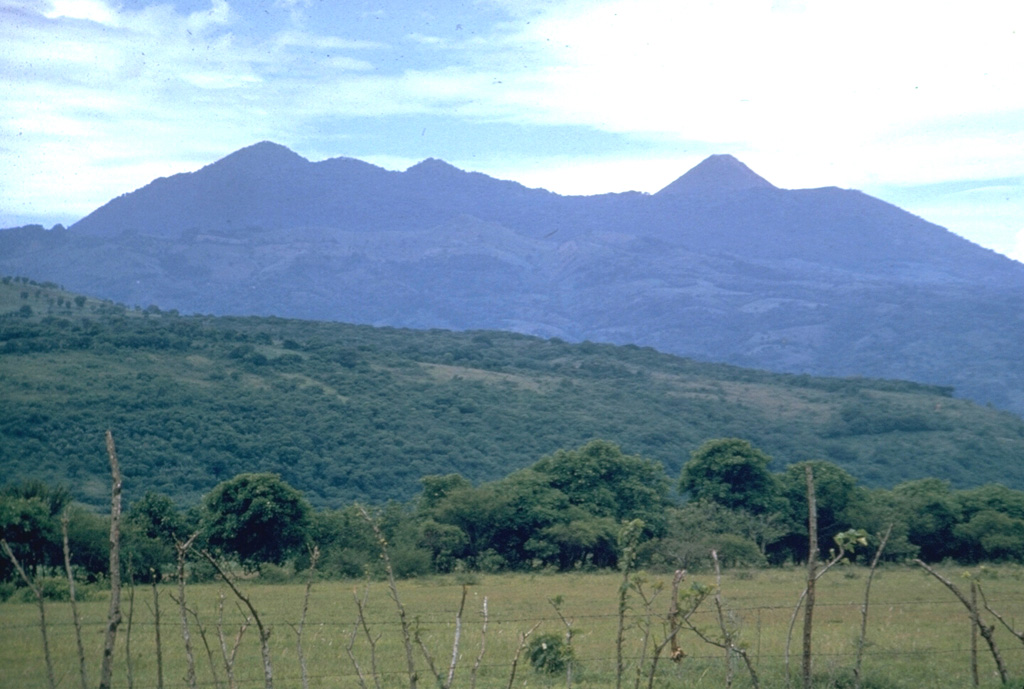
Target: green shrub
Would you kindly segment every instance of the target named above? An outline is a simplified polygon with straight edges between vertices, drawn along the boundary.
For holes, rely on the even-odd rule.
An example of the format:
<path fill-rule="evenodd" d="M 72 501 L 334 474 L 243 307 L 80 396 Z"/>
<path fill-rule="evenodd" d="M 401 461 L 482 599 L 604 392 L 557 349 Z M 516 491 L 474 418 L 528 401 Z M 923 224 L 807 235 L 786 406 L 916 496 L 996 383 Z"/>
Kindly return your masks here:
<path fill-rule="evenodd" d="M 574 655 L 572 647 L 566 642 L 563 636 L 553 633 L 546 633 L 532 638 L 528 646 L 528 656 L 531 664 L 538 673 L 557 674 L 565 672 L 570 663 L 574 663 Z"/>
<path fill-rule="evenodd" d="M 67 580 L 59 577 L 46 577 L 37 579 L 36 584 L 42 591 L 45 600 L 56 601 L 70 601 L 70 588 Z M 27 587 L 20 589 L 19 598 L 21 602 L 34 602 L 36 598 L 32 590 Z"/>

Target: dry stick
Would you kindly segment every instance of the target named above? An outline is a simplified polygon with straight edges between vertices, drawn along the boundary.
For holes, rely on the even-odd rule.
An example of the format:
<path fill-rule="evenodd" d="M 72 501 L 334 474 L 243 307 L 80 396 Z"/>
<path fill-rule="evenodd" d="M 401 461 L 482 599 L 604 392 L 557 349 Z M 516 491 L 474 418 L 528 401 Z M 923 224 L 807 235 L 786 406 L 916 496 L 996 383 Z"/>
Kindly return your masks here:
<path fill-rule="evenodd" d="M 265 685 L 266 689 L 273 689 L 273 676 L 269 640 L 272 630 L 264 626 L 258 612 L 249 598 L 244 595 L 236 586 L 233 580 L 226 574 L 217 561 L 207 550 L 202 550 L 201 554 L 208 560 L 235 595 L 247 608 L 256 624 L 260 636 L 261 654 L 263 662 Z"/>
<path fill-rule="evenodd" d="M 526 632 L 519 635 L 519 643 L 513 658 L 507 689 L 512 689 L 519 659 L 529 637 L 540 625 L 539 622 Z"/>
<path fill-rule="evenodd" d="M 624 569 L 623 579 L 620 585 L 618 595 L 618 614 L 616 638 L 616 689 L 621 689 L 622 681 L 622 676 L 624 672 L 623 647 L 625 624 L 625 618 L 628 607 L 627 597 L 628 591 L 629 569 L 628 564 Z"/>
<path fill-rule="evenodd" d="M 451 660 L 449 665 L 446 683 L 444 685 L 444 689 L 450 689 L 453 681 L 457 661 L 461 631 L 462 615 L 467 594 L 467 586 L 463 584 L 462 593 L 459 609 L 456 616 L 453 646 Z"/>
<path fill-rule="evenodd" d="M 461 619 L 467 593 L 467 586 L 463 585 L 461 602 L 457 613 L 452 656 L 446 680 L 437 669 L 432 656 L 419 634 L 419 622 L 417 618 L 414 629 L 414 639 L 419 646 L 431 672 L 434 676 L 439 689 L 450 689 L 458 656 L 458 650 L 461 633 Z"/>
<path fill-rule="evenodd" d="M 71 553 L 69 543 L 69 507 L 63 511 L 61 520 L 64 562 L 69 584 L 69 592 L 73 621 L 75 629 L 81 682 L 82 689 L 87 689 L 88 684 L 85 653 L 82 638 L 81 620 L 79 614 L 77 605 L 75 583 L 71 562 Z"/>
<path fill-rule="evenodd" d="M 157 671 L 157 689 L 164 689 L 163 659 L 162 650 L 161 633 L 160 629 L 161 621 L 159 602 L 158 577 L 155 570 L 150 568 L 152 592 L 153 594 L 153 607 Z"/>
<path fill-rule="evenodd" d="M 642 520 L 633 520 L 625 525 L 620 533 L 621 555 L 620 567 L 623 573 L 623 577 L 619 587 L 618 614 L 618 619 L 616 639 L 616 689 L 621 689 L 624 667 L 623 648 L 626 613 L 628 609 L 628 592 L 631 572 L 635 563 L 636 549 L 641 529 L 643 525 Z"/>
<path fill-rule="evenodd" d="M 555 598 L 548 599 L 549 604 L 553 607 L 556 613 L 566 628 L 566 647 L 572 654 L 572 649 L 573 631 L 572 627 L 574 620 L 565 618 L 561 610 L 561 605 L 562 599 L 560 595 Z M 566 674 L 566 685 L 567 689 L 571 689 L 573 677 L 573 656 L 570 655 L 567 663 Z"/>
<path fill-rule="evenodd" d="M 362 630 L 367 639 L 370 650 L 370 671 L 377 689 L 381 689 L 381 681 L 376 664 L 376 645 L 382 635 L 373 636 L 366 621 L 365 612 L 369 587 L 368 583 L 364 588 L 363 599 L 360 598 L 354 589 L 353 594 L 358 616 L 348 643 L 346 647 L 346 651 L 356 671 L 360 686 L 364 689 L 368 689 L 364 673 L 354 654 L 353 649 L 358 632 Z"/>
<path fill-rule="evenodd" d="M 703 590 L 689 612 L 681 618 L 686 628 L 707 644 L 720 648 L 728 652 L 730 651 L 740 656 L 744 661 L 751 677 L 751 682 L 753 689 L 759 689 L 759 678 L 751 660 L 745 650 L 739 647 L 734 642 L 733 636 L 724 625 L 722 628 L 723 640 L 719 641 L 710 637 L 693 624 L 689 617 L 699 608 L 706 594 Z M 720 597 L 720 568 L 718 564 L 717 553 L 712 550 L 712 558 L 716 566 L 718 584 L 716 594 L 716 605 L 719 611 L 719 620 L 725 620 L 721 613 L 722 609 Z"/>
<path fill-rule="evenodd" d="M 308 689 L 309 685 L 308 676 L 308 671 L 302 644 L 302 638 L 305 621 L 307 616 L 309 599 L 315 571 L 320 555 L 319 547 L 314 545 L 311 552 L 311 560 L 305 590 L 303 606 L 302 612 L 298 626 L 293 628 L 297 635 L 297 653 L 300 664 L 302 676 L 302 685 L 304 689 Z"/>
<path fill-rule="evenodd" d="M 178 597 L 176 601 L 179 606 L 179 610 L 182 626 L 182 632 L 187 662 L 186 679 L 190 689 L 196 689 L 197 684 L 195 668 L 195 662 L 185 601 L 185 582 L 186 578 L 185 565 L 187 554 L 199 533 L 195 532 L 185 542 L 175 541 L 177 564 Z"/>
<path fill-rule="evenodd" d="M 813 471 L 811 465 L 805 465 L 805 472 L 807 487 L 809 535 L 807 596 L 806 597 L 803 633 L 802 673 L 804 689 L 812 689 L 812 633 L 813 611 L 815 600 L 815 589 L 818 549 L 817 512 Z"/>
<path fill-rule="evenodd" d="M 716 576 L 716 588 L 714 598 L 721 630 L 723 634 L 723 639 L 728 646 L 727 653 L 727 661 L 730 653 L 739 655 L 744 662 L 751 677 L 752 685 L 756 689 L 759 685 L 758 675 L 746 651 L 735 644 L 734 633 L 728 630 L 725 623 L 724 610 L 721 599 L 721 572 L 716 550 L 712 550 L 712 558 L 714 563 Z M 731 684 L 732 671 L 731 666 L 728 670 Z"/>
<path fill-rule="evenodd" d="M 126 623 L 125 643 L 126 675 L 128 689 L 134 689 L 134 680 L 133 665 L 131 655 L 131 642 L 133 625 L 134 609 L 134 596 L 135 592 L 134 577 L 131 573 L 129 577 L 128 598 L 128 613 Z M 129 572 L 131 569 L 131 563 L 129 562 Z"/>
<path fill-rule="evenodd" d="M 787 687 L 791 685 L 792 679 L 790 669 L 790 655 L 792 636 L 797 616 L 806 599 L 813 608 L 813 584 L 824 575 L 835 565 L 845 558 L 845 543 L 840 541 L 838 545 L 838 551 L 833 556 L 821 569 L 809 577 L 808 585 L 800 594 L 791 619 L 787 634 L 784 656 L 784 664 L 786 675 Z M 805 609 L 804 648 L 805 664 L 809 662 L 809 645 L 808 613 Z M 809 537 L 809 559 L 814 558 L 816 567 L 817 554 L 816 539 L 816 532 L 814 537 Z M 812 514 L 815 533 L 817 529 L 816 509 L 810 509 L 814 496 L 809 493 L 809 525 Z M 813 475 L 809 465 L 806 469 L 806 474 L 810 482 L 809 487 L 813 491 Z M 809 679 L 805 675 L 805 682 Z M 809 573 L 815 570 L 809 569 Z"/>
<path fill-rule="evenodd" d="M 489 620 L 488 611 L 488 598 L 485 596 L 482 603 L 482 614 L 483 620 L 481 630 L 481 642 L 480 651 L 476 658 L 470 674 L 470 689 L 475 689 L 477 673 L 481 664 L 486 645 L 486 634 Z"/>
<path fill-rule="evenodd" d="M 978 670 L 978 660 L 977 625 L 972 622 L 971 627 L 971 667 L 973 686 L 980 686 L 980 680 Z M 971 584 L 971 606 L 973 610 L 977 611 L 977 589 L 976 584 L 972 579 Z"/>
<path fill-rule="evenodd" d="M 633 586 L 644 606 L 644 612 L 637 620 L 637 627 L 643 630 L 639 659 L 635 668 L 634 689 L 639 689 L 644 669 L 643 664 L 647 656 L 647 650 L 651 640 L 653 624 L 651 620 L 653 616 L 652 612 L 653 604 L 658 594 L 657 590 L 653 595 L 648 596 L 642 585 L 642 581 L 634 580 Z"/>
<path fill-rule="evenodd" d="M 981 597 L 985 609 L 990 613 L 1014 636 L 1024 644 L 1024 633 L 1018 631 L 1009 624 L 1006 621 L 1003 616 L 990 607 L 984 592 L 982 585 L 978 581 L 977 586 L 977 590 Z"/>
<path fill-rule="evenodd" d="M 235 638 L 234 643 L 230 652 L 228 651 L 226 639 L 224 632 L 224 594 L 220 593 L 218 605 L 218 623 L 217 628 L 219 641 L 223 660 L 225 667 L 229 689 L 236 689 L 237 686 L 235 681 L 233 669 L 237 652 L 244 634 L 251 623 L 251 619 L 246 616 L 239 606 L 239 610 L 242 614 L 244 624 L 239 626 L 239 630 Z"/>
<path fill-rule="evenodd" d="M 669 636 L 671 647 L 671 659 L 675 662 L 679 662 L 685 657 L 685 653 L 679 645 L 678 640 L 678 630 L 681 629 L 681 622 L 679 617 L 678 596 L 678 589 L 679 585 L 686 574 L 686 569 L 680 569 L 675 572 L 673 583 L 673 595 L 668 615 L 668 622 L 670 629 L 675 628 L 677 632 Z M 700 596 L 697 605 L 698 607 L 704 596 Z M 697 609 L 693 607 L 690 614 Z"/>
<path fill-rule="evenodd" d="M 987 626 L 983 624 L 978 613 L 976 605 L 974 606 L 954 584 L 919 559 L 913 561 L 920 566 L 946 586 L 960 601 L 968 610 L 973 623 L 987 643 L 995 661 L 1002 683 L 1007 684 L 1007 673 L 993 636 L 994 626 Z"/>
<path fill-rule="evenodd" d="M 798 615 L 800 610 L 803 605 L 808 592 L 806 588 L 801 593 L 792 615 L 787 634 L 787 638 L 784 655 L 784 663 L 787 681 L 787 686 L 791 686 L 790 659 L 790 654 L 792 641 L 792 637 Z M 816 575 L 815 580 L 819 579 L 844 558 L 846 552 L 844 543 L 838 543 L 839 549 L 834 555 L 832 559 L 828 561 Z"/>
<path fill-rule="evenodd" d="M 881 556 L 891 535 L 894 525 L 890 523 L 878 546 L 870 565 L 869 573 L 865 588 L 864 602 L 861 611 L 861 626 L 854 671 L 855 685 L 856 689 L 860 689 L 862 680 L 861 673 L 861 667 L 866 641 L 866 637 L 869 601 L 871 585 Z"/>
<path fill-rule="evenodd" d="M 56 684 L 48 641 L 45 613 L 44 597 L 42 589 L 32 580 L 28 576 L 5 539 L 0 539 L 0 546 L 14 566 L 19 575 L 36 597 L 40 618 L 40 625 L 49 689 L 56 689 Z"/>
<path fill-rule="evenodd" d="M 111 468 L 112 482 L 109 571 L 111 592 L 101 669 L 100 689 L 108 689 L 111 685 L 113 659 L 117 629 L 121 621 L 120 598 L 121 591 L 120 568 L 120 525 L 122 480 L 112 433 L 106 430 L 106 444 Z"/>
<path fill-rule="evenodd" d="M 712 549 L 711 554 L 715 569 L 716 577 L 716 585 L 714 599 L 716 611 L 716 615 L 722 635 L 725 654 L 727 674 L 726 675 L 726 687 L 731 687 L 733 682 L 732 649 L 733 645 L 732 638 L 732 634 L 728 629 L 725 621 L 723 605 L 721 599 L 721 576 L 719 560 L 717 554 L 717 550 Z"/>
<path fill-rule="evenodd" d="M 682 655 L 676 656 L 677 652 L 682 653 L 678 646 L 677 638 L 682 626 L 678 604 L 678 592 L 680 584 L 685 576 L 687 570 L 679 569 L 674 574 L 671 590 L 672 598 L 666 620 L 666 636 L 664 640 L 656 645 L 652 653 L 651 665 L 649 669 L 647 687 L 652 689 L 659 659 L 666 646 L 671 644 L 673 660 L 681 659 Z M 686 614 L 692 614 L 695 608 Z"/>
<path fill-rule="evenodd" d="M 410 689 L 417 689 L 418 674 L 416 670 L 412 640 L 412 636 L 404 607 L 400 599 L 387 547 L 387 543 L 377 523 L 369 514 L 364 507 L 359 506 L 359 510 L 362 516 L 370 525 L 378 542 L 381 556 L 384 562 L 389 586 L 390 595 L 396 606 L 400 620 L 406 657 L 407 668 Z"/>
<path fill-rule="evenodd" d="M 202 623 L 197 610 L 186 607 L 187 612 L 192 616 L 195 621 L 197 629 L 200 635 L 201 640 L 206 651 L 211 672 L 213 678 L 214 686 L 219 688 L 221 684 L 220 678 L 218 677 L 216 667 L 217 665 L 214 659 L 213 651 L 208 641 L 206 633 L 206 627 Z"/>

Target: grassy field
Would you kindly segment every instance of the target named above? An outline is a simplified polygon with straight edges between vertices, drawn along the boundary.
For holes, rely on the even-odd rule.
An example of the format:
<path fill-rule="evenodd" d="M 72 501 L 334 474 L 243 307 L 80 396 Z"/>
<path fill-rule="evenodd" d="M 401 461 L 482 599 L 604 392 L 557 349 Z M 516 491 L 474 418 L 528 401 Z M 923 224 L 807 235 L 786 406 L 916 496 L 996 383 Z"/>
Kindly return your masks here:
<path fill-rule="evenodd" d="M 573 687 L 616 687 L 616 642 L 619 574 L 590 574 L 474 576 L 468 583 L 454 687 L 507 687 L 521 633 L 564 635 L 566 627 L 548 600 L 561 595 L 561 612 L 572 625 L 576 662 Z M 866 689 L 907 688 L 957 689 L 972 686 L 970 622 L 963 606 L 934 578 L 911 566 L 880 569 L 872 586 L 862 684 Z M 409 686 L 400 622 L 385 582 L 319 582 L 314 585 L 302 639 L 310 688 L 359 687 L 359 678 L 347 651 L 358 616 L 353 594 L 367 595 L 366 622 L 376 642 L 376 662 L 382 688 Z M 787 632 L 804 579 L 802 569 L 725 572 L 721 582 L 726 622 L 754 663 L 762 688 L 786 687 L 785 653 Z M 835 568 L 819 581 L 813 631 L 815 687 L 852 687 L 867 569 Z M 243 582 L 243 587 L 269 628 L 275 687 L 303 687 L 296 629 L 302 610 L 304 585 Z M 189 618 L 200 687 L 229 687 L 218 639 L 220 625 L 230 648 L 243 618 L 231 591 L 221 584 L 190 585 L 186 603 L 196 613 L 215 662 L 211 662 L 195 617 Z M 399 595 L 437 667 L 446 674 L 463 583 L 453 576 L 399 582 Z M 0 687 L 22 689 L 47 686 L 36 604 L 10 601 L 0 604 Z M 136 588 L 129 640 L 127 618 L 120 627 L 113 686 L 146 689 L 158 687 L 152 589 Z M 724 652 L 700 640 L 691 630 L 678 637 L 687 657 L 675 664 L 664 655 L 658 665 L 655 687 L 725 687 L 728 667 Z M 46 608 L 49 641 L 59 687 L 79 687 L 79 672 L 70 605 L 50 602 Z M 172 585 L 159 589 L 165 687 L 188 687 L 181 620 Z M 974 570 L 992 608 L 1024 629 L 1024 568 L 1004 567 Z M 90 687 L 98 683 L 107 600 L 101 598 L 81 604 Z M 254 624 L 244 633 L 234 667 L 235 687 L 261 687 L 264 683 L 258 632 Z M 640 661 L 644 606 L 632 591 L 623 651 L 628 663 L 622 686 L 634 688 Z M 1015 687 L 1024 679 L 1024 646 L 1001 626 L 994 634 Z M 565 687 L 566 676 L 536 673 L 525 656 L 519 658 L 514 687 Z M 663 638 L 661 621 L 668 608 L 670 577 L 650 575 L 643 587 L 651 593 L 666 585 L 653 604 L 655 641 Z M 707 599 L 691 620 L 714 638 L 722 637 L 713 599 Z M 992 658 L 983 640 L 978 639 L 980 686 L 1001 686 Z M 794 687 L 800 687 L 801 614 L 794 631 L 790 663 Z M 371 687 L 369 643 L 358 634 L 352 647 Z M 417 647 L 415 656 L 420 688 L 437 686 L 423 652 Z M 751 687 L 750 676 L 742 662 L 733 657 L 734 687 Z M 940 571 L 966 590 L 970 587 L 962 569 L 946 568 Z M 482 634 L 484 599 L 488 610 L 486 634 Z M 474 677 L 473 668 L 484 642 L 486 648 Z M 715 584 L 711 575 L 693 577 L 703 584 Z M 131 681 L 125 653 L 130 641 Z M 223 625 L 217 624 L 223 595 Z M 123 602 L 128 617 L 128 591 Z M 999 623 L 987 613 L 987 623 Z"/>

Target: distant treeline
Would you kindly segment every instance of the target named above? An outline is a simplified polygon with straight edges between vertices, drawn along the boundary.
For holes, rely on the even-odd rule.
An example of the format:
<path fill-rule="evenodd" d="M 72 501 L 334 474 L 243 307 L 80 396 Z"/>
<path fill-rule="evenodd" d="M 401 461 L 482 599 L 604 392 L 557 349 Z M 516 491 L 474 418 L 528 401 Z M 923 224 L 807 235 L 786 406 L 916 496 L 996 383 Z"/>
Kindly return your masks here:
<path fill-rule="evenodd" d="M 408 502 L 419 493 L 423 476 L 459 474 L 477 491 L 559 448 L 580 447 L 596 437 L 661 464 L 669 477 L 677 477 L 690 454 L 710 438 L 744 437 L 773 457 L 775 473 L 802 461 L 826 460 L 871 488 L 889 488 L 914 479 L 941 477 L 957 489 L 997 482 L 1024 490 L 1024 422 L 1019 417 L 954 398 L 951 389 L 907 382 L 783 375 L 689 360 L 638 347 L 566 342 L 499 332 L 420 331 L 281 319 L 184 316 L 152 306 L 131 308 L 69 293 L 52 284 L 6 277 L 0 281 L 0 461 L 8 481 L 68 486 L 76 500 L 102 510 L 109 499 L 102 433 L 113 430 L 126 466 L 126 497 L 134 502 L 150 491 L 166 495 L 178 506 L 197 505 L 218 483 L 245 472 L 274 473 L 301 491 L 316 509 L 337 509 L 357 501 L 372 505 Z"/>
<path fill-rule="evenodd" d="M 1024 562 L 1024 493 L 997 484 L 957 491 L 938 479 L 912 480 L 889 489 L 865 488 L 839 466 L 821 461 L 794 464 L 781 473 L 768 472 L 769 457 L 745 440 L 726 438 L 709 441 L 691 454 L 677 482 L 683 498 L 675 498 L 660 463 L 624 453 L 615 444 L 598 439 L 573 450 L 560 450 L 499 480 L 475 485 L 458 474 L 424 476 L 420 494 L 406 503 L 394 501 L 376 509 L 354 504 L 338 509 L 314 509 L 300 492 L 272 473 L 244 473 L 218 484 L 189 510 L 179 509 L 168 495 L 152 492 L 131 503 L 124 516 L 121 561 L 132 578 L 142 582 L 175 571 L 176 544 L 191 542 L 199 550 L 209 549 L 255 573 L 307 568 L 314 545 L 320 554 L 318 570 L 325 577 L 359 577 L 368 572 L 382 575 L 378 529 L 386 542 L 394 572 L 401 577 L 464 571 L 566 571 L 616 568 L 621 552 L 620 536 L 626 523 L 641 531 L 637 565 L 650 569 L 707 568 L 712 548 L 724 566 L 756 567 L 800 561 L 807 557 L 807 465 L 812 468 L 821 552 L 836 548 L 835 536 L 855 530 L 867 539 L 852 559 L 870 559 L 884 533 L 889 533 L 884 560 L 899 561 Z M 8 484 L 0 491 L 0 532 L 24 568 L 38 579 L 63 567 L 61 520 L 66 516 L 73 564 L 82 579 L 102 578 L 108 567 L 109 519 L 72 503 L 68 489 L 31 481 Z M 10 594 L 18 580 L 10 561 L 0 562 L 0 577 Z M 203 577 L 203 564 L 196 562 L 193 574 Z"/>

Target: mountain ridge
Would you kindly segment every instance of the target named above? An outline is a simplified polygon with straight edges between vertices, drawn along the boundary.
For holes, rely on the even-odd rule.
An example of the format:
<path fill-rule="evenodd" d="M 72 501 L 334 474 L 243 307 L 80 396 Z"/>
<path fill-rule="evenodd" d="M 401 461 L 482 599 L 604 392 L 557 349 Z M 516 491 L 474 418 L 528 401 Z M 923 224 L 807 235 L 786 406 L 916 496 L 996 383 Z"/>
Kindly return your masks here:
<path fill-rule="evenodd" d="M 0 272 L 56 282 L 71 289 L 128 304 L 157 305 L 187 313 L 269 315 L 420 328 L 508 330 L 547 337 L 652 346 L 668 353 L 784 372 L 900 378 L 956 387 L 962 395 L 1024 414 L 1024 266 L 863 192 L 828 187 L 794 190 L 777 188 L 731 155 L 711 156 L 655 194 L 635 193 L 566 197 L 427 159 L 399 173 L 348 157 L 311 162 L 279 144 L 261 141 L 193 172 L 160 179 L 108 202 L 62 232 L 0 231 Z"/>

